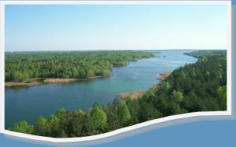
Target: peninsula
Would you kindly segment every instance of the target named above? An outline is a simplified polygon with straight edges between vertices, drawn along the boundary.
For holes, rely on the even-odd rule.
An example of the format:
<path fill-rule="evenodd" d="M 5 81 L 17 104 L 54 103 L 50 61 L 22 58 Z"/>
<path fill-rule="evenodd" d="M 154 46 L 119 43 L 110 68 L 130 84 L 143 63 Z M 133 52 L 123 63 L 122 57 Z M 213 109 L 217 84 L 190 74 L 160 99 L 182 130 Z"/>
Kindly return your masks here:
<path fill-rule="evenodd" d="M 68 52 L 20 52 L 6 53 L 5 87 L 26 86 L 31 86 L 48 83 L 63 83 L 74 82 L 80 80 L 88 80 L 107 77 L 111 75 L 113 67 L 118 67 L 127 65 L 129 62 L 144 58 L 149 58 L 155 56 L 151 52 L 137 51 L 72 51 Z"/>

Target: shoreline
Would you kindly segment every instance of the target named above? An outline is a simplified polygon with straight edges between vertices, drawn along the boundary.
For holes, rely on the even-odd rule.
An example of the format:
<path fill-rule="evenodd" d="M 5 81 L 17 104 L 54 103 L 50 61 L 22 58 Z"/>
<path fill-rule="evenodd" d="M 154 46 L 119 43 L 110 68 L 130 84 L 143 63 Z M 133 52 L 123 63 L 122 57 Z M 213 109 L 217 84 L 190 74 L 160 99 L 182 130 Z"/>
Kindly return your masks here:
<path fill-rule="evenodd" d="M 160 76 L 156 78 L 160 81 L 166 80 L 165 79 L 169 76 L 170 76 L 172 72 L 164 72 L 159 74 L 161 75 Z"/>
<path fill-rule="evenodd" d="M 112 71 L 109 75 L 105 76 L 94 76 L 82 79 L 80 78 L 76 79 L 78 78 L 33 78 L 26 81 L 21 82 L 5 81 L 5 88 L 22 88 L 34 86 L 39 85 L 45 84 L 62 83 L 70 83 L 78 81 L 86 81 L 95 79 L 104 78 L 112 76 Z M 125 66 L 129 64 L 130 62 L 134 62 L 140 59 L 134 59 L 135 60 L 129 61 L 128 61 L 126 65 L 116 66 L 118 67 Z M 151 57 L 146 57 L 149 58 L 155 57 L 154 53 Z M 141 59 L 145 59 L 146 58 L 141 58 Z"/>
<path fill-rule="evenodd" d="M 138 91 L 130 92 L 121 93 L 117 95 L 118 97 L 124 100 L 129 98 L 132 99 L 138 99 L 138 98 L 143 96 L 146 92 L 147 91 L 141 90 Z"/>
<path fill-rule="evenodd" d="M 97 76 L 89 77 L 84 79 L 68 78 L 39 78 L 29 79 L 28 81 L 20 82 L 5 82 L 5 86 L 6 88 L 21 87 L 27 87 L 39 85 L 46 84 L 51 84 L 55 83 L 53 84 L 60 83 L 70 83 L 78 81 L 86 81 L 94 79 L 105 78 L 111 76 L 111 75 L 107 76 Z"/>
<path fill-rule="evenodd" d="M 116 96 L 122 99 L 123 100 L 130 99 L 128 98 L 133 99 L 137 99 L 143 96 L 148 90 L 137 90 L 139 91 L 128 92 L 120 93 Z M 160 83 L 156 84 L 155 84 L 149 88 L 149 90 L 152 89 L 154 89 L 158 87 L 162 82 L 163 81 L 168 77 L 170 76 L 172 72 L 163 72 L 162 74 L 161 72 L 157 78 L 158 81 L 159 79 Z"/>

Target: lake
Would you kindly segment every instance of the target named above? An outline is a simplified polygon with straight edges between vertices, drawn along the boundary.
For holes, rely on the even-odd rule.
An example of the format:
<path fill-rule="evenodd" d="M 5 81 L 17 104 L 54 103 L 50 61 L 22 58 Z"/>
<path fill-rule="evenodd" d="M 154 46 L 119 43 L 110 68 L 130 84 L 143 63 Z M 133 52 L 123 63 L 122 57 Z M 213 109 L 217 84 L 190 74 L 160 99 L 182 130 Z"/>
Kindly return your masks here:
<path fill-rule="evenodd" d="M 147 90 L 155 84 L 159 82 L 157 79 L 160 73 L 172 71 L 177 68 L 190 63 L 195 63 L 197 59 L 183 54 L 186 52 L 192 52 L 189 50 L 169 50 L 167 51 L 151 51 L 157 56 L 146 59 L 141 59 L 137 61 L 131 62 L 126 66 L 122 67 L 113 68 L 112 76 L 105 78 L 97 79 L 86 81 L 80 81 L 72 83 L 60 84 L 49 84 L 39 85 L 27 88 L 17 89 L 7 88 L 5 91 L 5 122 L 6 128 L 21 120 L 25 120 L 31 123 L 39 116 L 47 117 L 56 112 L 60 108 L 64 108 L 68 110 L 86 109 L 91 108 L 94 103 L 105 104 L 112 103 L 118 94 L 124 92 L 130 92 L 140 90 Z"/>

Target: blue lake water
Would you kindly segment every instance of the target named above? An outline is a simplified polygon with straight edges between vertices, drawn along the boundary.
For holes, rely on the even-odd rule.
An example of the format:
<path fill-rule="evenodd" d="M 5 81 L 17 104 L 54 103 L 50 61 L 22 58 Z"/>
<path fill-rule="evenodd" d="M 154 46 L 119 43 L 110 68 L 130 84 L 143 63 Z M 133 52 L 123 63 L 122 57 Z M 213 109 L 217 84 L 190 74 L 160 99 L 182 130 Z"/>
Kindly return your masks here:
<path fill-rule="evenodd" d="M 115 68 L 113 69 L 111 77 L 86 81 L 81 81 L 72 83 L 62 84 L 48 84 L 40 85 L 22 89 L 15 89 L 7 88 L 5 91 L 5 120 L 6 128 L 21 120 L 25 120 L 31 123 L 39 116 L 47 117 L 52 114 L 56 112 L 60 108 L 65 108 L 69 110 L 86 109 L 91 107 L 95 103 L 103 104 L 112 103 L 116 96 L 118 94 L 122 92 L 130 92 L 138 90 L 147 90 L 153 85 L 159 82 L 157 79 L 160 73 L 172 71 L 177 68 L 186 65 L 184 64 L 195 63 L 197 59 L 183 54 L 186 52 L 191 52 L 186 50 L 169 50 L 167 51 L 152 51 L 156 56 L 152 58 L 144 59 L 139 60 L 134 62 L 130 62 L 127 66 Z"/>

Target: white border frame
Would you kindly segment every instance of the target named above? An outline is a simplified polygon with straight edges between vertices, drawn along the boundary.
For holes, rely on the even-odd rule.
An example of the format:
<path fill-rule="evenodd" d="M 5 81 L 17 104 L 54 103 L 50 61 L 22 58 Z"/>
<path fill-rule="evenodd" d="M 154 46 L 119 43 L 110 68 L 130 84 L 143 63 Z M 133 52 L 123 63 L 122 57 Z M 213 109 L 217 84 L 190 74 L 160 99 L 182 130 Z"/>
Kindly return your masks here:
<path fill-rule="evenodd" d="M 231 55 L 231 1 L 0 1 L 0 34 L 0 64 L 0 69 L 1 73 L 0 78 L 0 103 L 0 133 L 24 139 L 28 139 L 38 141 L 44 141 L 54 143 L 65 143 L 82 142 L 86 142 L 104 139 L 117 135 L 124 133 L 130 132 L 138 129 L 147 127 L 156 124 L 160 124 L 164 122 L 167 122 L 175 120 L 190 118 L 196 117 L 213 116 L 232 116 L 232 111 L 231 82 L 231 67 L 232 69 L 231 62 L 232 62 Z M 102 134 L 90 136 L 83 137 L 67 138 L 56 138 L 33 135 L 21 133 L 10 131 L 5 129 L 5 74 L 5 40 L 5 5 L 11 5 L 13 4 L 19 5 L 22 4 L 35 4 L 33 5 L 42 4 L 56 4 L 60 5 L 64 4 L 68 4 L 72 5 L 73 4 L 88 5 L 92 4 L 99 5 L 107 5 L 105 4 L 114 5 L 120 4 L 125 5 L 149 5 L 172 4 L 170 5 L 177 4 L 226 4 L 228 7 L 227 11 L 228 19 L 228 32 L 227 61 L 227 111 L 220 111 L 198 112 L 176 115 L 169 116 L 148 121 L 127 127 L 119 129 L 109 132 Z"/>

